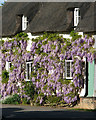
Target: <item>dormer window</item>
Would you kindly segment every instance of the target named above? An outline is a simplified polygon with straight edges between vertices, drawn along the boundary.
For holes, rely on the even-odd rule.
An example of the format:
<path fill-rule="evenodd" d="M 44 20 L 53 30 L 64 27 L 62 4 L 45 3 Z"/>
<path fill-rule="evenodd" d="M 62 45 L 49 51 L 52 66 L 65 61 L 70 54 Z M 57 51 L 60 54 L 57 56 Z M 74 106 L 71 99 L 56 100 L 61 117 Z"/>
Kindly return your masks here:
<path fill-rule="evenodd" d="M 26 29 L 28 25 L 28 18 L 23 15 L 22 18 L 22 31 L 26 30 Z"/>
<path fill-rule="evenodd" d="M 80 20 L 80 8 L 74 8 L 74 26 L 75 28 L 78 24 Z"/>

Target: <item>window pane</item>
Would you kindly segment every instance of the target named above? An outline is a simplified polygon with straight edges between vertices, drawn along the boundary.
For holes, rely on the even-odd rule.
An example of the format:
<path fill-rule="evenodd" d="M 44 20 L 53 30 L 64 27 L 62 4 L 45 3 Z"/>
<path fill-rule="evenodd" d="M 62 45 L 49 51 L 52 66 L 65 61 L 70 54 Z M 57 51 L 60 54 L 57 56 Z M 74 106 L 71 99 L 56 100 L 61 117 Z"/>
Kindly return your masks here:
<path fill-rule="evenodd" d="M 29 63 L 29 78 L 31 81 L 31 77 L 32 67 L 32 63 Z"/>
<path fill-rule="evenodd" d="M 24 19 L 25 23 L 27 21 L 27 17 L 25 17 Z"/>
<path fill-rule="evenodd" d="M 78 16 L 78 10 L 76 10 L 76 16 Z"/>
<path fill-rule="evenodd" d="M 78 16 L 80 16 L 80 8 L 79 10 L 78 13 L 79 11 Z"/>
<path fill-rule="evenodd" d="M 11 63 L 9 63 L 9 68 L 11 68 Z"/>
<path fill-rule="evenodd" d="M 70 62 L 67 62 L 67 77 L 70 77 Z"/>
<path fill-rule="evenodd" d="M 77 16 L 76 18 L 76 25 L 77 23 Z"/>
<path fill-rule="evenodd" d="M 67 71 L 67 77 L 70 77 L 70 72 L 68 73 Z"/>
<path fill-rule="evenodd" d="M 70 70 L 70 62 L 67 62 L 67 68 L 68 66 L 67 70 L 69 68 Z"/>
<path fill-rule="evenodd" d="M 80 9 L 79 8 L 75 8 L 74 11 L 74 26 L 77 26 L 80 20 Z"/>
<path fill-rule="evenodd" d="M 26 30 L 26 22 L 24 22 L 24 27 Z"/>
<path fill-rule="evenodd" d="M 33 71 L 32 68 L 32 62 L 31 65 L 31 73 Z"/>
<path fill-rule="evenodd" d="M 29 64 L 27 64 L 27 79 L 29 79 Z"/>
<path fill-rule="evenodd" d="M 28 24 L 27 17 L 23 16 L 22 19 L 22 30 L 26 30 Z"/>

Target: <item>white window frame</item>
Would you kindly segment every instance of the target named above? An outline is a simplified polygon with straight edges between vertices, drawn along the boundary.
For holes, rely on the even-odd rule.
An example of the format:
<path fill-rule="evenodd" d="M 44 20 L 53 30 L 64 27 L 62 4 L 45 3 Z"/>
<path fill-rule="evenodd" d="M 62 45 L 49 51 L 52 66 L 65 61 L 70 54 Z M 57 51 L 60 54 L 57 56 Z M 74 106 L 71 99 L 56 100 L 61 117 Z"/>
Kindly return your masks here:
<path fill-rule="evenodd" d="M 26 30 L 26 29 L 28 25 L 28 18 L 23 15 L 22 18 L 22 31 Z"/>
<path fill-rule="evenodd" d="M 11 66 L 10 68 L 11 65 L 11 62 L 7 61 L 6 62 L 6 69 L 9 73 L 10 71 Z"/>
<path fill-rule="evenodd" d="M 72 79 L 73 78 L 72 76 L 71 67 L 72 69 L 72 64 L 73 60 L 65 60 L 65 78 L 68 79 Z M 67 62 L 70 62 L 70 77 L 67 77 Z"/>
<path fill-rule="evenodd" d="M 80 13 L 80 8 L 74 8 L 74 26 L 76 27 L 77 26 L 79 22 L 81 17 L 79 13 Z"/>
<path fill-rule="evenodd" d="M 28 61 L 27 63 L 26 61 L 26 77 L 25 81 L 30 81 L 30 79 L 28 77 L 28 71 L 29 73 L 29 77 L 31 75 L 32 69 L 32 65 L 31 67 L 32 61 Z M 29 63 L 29 72 L 27 66 Z"/>

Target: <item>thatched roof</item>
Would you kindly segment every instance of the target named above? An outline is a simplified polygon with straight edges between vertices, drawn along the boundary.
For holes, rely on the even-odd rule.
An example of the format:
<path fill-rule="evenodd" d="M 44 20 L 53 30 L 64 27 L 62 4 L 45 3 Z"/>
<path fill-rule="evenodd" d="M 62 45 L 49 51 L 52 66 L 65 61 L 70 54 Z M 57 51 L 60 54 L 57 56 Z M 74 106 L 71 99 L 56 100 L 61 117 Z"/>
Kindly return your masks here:
<path fill-rule="evenodd" d="M 35 2 L 30 4 L 30 1 L 29 3 L 23 2 L 16 2 L 16 3 L 14 2 L 10 3 L 12 2 L 7 2 L 7 4 L 6 2 L 2 8 L 2 35 L 5 36 L 10 36 L 14 35 L 19 32 L 21 32 L 21 24 L 16 23 L 18 22 L 17 19 L 18 16 L 24 14 L 22 15 L 26 15 L 29 19 L 29 23 L 31 21 L 39 9 L 40 9 L 41 3 L 35 3 Z"/>
<path fill-rule="evenodd" d="M 90 3 L 92 4 L 87 4 L 89 5 L 85 6 L 85 9 L 87 9 L 84 16 L 78 25 L 76 29 L 76 31 L 81 31 L 82 33 L 82 31 L 87 33 L 94 32 L 96 31 L 96 27 L 95 29 L 96 25 L 96 24 L 94 20 L 95 20 L 96 15 L 96 11 L 95 8 L 96 10 L 95 3 Z"/>
<path fill-rule="evenodd" d="M 95 3 L 80 2 L 76 3 L 72 2 L 73 3 L 67 2 L 53 2 L 55 3 L 50 2 L 46 3 L 48 2 L 43 3 L 41 2 L 25 2 L 19 3 L 21 2 L 15 2 L 11 3 L 5 3 L 2 10 L 3 15 L 2 18 L 2 35 L 5 36 L 11 36 L 16 34 L 19 32 L 21 32 L 21 26 L 20 15 L 24 15 L 28 17 L 29 23 L 29 24 L 25 32 L 37 33 L 48 32 L 70 32 L 73 28 L 73 10 L 75 7 L 79 7 L 80 8 L 81 16 L 81 20 L 76 30 L 79 31 L 85 32 L 89 32 L 96 31 L 96 28 L 94 22 L 96 14 L 94 11 L 95 7 Z"/>
<path fill-rule="evenodd" d="M 70 32 L 73 28 L 73 10 L 75 7 L 79 7 L 81 11 L 81 16 L 82 16 L 81 20 L 83 19 L 85 15 L 89 8 L 90 4 L 91 3 L 83 3 L 79 2 L 81 3 L 44 3 L 40 10 L 39 11 L 31 22 L 29 27 L 27 29 L 28 33 L 29 32 L 35 33 L 48 31 L 49 32 Z M 88 25 L 87 28 L 88 30 Z"/>

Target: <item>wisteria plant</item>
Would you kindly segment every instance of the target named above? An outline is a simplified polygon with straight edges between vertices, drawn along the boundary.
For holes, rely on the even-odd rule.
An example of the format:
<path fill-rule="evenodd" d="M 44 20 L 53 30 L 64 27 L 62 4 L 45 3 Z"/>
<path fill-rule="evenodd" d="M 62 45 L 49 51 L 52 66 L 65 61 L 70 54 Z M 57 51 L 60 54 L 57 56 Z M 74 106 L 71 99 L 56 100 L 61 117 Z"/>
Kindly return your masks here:
<path fill-rule="evenodd" d="M 24 85 L 25 79 L 25 75 L 26 61 L 32 61 L 32 66 L 33 70 L 31 74 L 31 79 L 30 79 L 35 87 L 35 92 L 36 90 L 37 96 L 35 102 L 42 104 L 45 102 L 45 98 L 54 97 L 54 96 L 61 99 L 59 100 L 66 102 L 67 104 L 74 103 L 77 99 L 77 97 L 82 88 L 84 82 L 85 68 L 84 62 L 85 64 L 84 58 L 86 58 L 87 62 L 88 62 L 92 63 L 95 57 L 95 53 L 96 53 L 95 49 L 93 47 L 94 43 L 94 39 L 91 37 L 86 36 L 82 37 L 76 33 L 77 34 L 73 33 L 75 32 L 71 33 L 72 39 L 66 39 L 61 36 L 58 34 L 51 34 L 45 33 L 44 35 L 34 39 L 32 39 L 32 43 L 30 51 L 27 51 L 27 45 L 28 37 L 25 33 L 21 33 L 16 36 L 11 40 L 5 41 L 4 42 L 1 48 L 2 52 L 2 68 L 4 71 L 6 61 L 10 61 L 12 65 L 9 75 L 9 79 L 7 85 L 6 83 L 2 84 L 1 89 L 1 94 L 3 98 L 9 94 L 21 93 L 20 94 L 22 99 L 22 95 L 28 98 L 29 99 L 34 98 L 29 95 L 25 94 L 26 92 L 24 88 L 26 86 Z M 73 75 L 73 76 L 72 80 L 67 80 L 64 73 L 65 73 L 65 60 L 69 60 L 69 59 L 73 60 L 72 68 L 71 71 Z"/>

